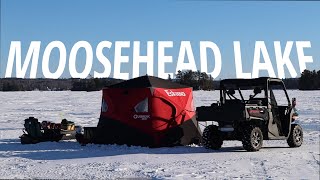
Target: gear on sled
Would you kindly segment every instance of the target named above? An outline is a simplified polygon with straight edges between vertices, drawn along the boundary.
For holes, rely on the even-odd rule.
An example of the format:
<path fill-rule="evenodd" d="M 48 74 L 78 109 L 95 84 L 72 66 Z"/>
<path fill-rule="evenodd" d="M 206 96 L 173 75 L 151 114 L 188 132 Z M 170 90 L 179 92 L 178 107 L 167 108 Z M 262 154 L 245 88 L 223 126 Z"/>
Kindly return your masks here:
<path fill-rule="evenodd" d="M 32 117 L 28 117 L 30 118 L 25 119 L 23 134 L 20 138 L 21 140 L 21 144 L 33 144 L 41 142 L 50 141 L 55 141 L 57 142 L 61 140 L 71 139 L 75 139 L 75 136 L 76 132 L 74 123 L 65 119 L 63 119 L 61 124 L 59 123 L 53 123 L 48 121 L 44 121 L 40 123 L 37 118 Z"/>

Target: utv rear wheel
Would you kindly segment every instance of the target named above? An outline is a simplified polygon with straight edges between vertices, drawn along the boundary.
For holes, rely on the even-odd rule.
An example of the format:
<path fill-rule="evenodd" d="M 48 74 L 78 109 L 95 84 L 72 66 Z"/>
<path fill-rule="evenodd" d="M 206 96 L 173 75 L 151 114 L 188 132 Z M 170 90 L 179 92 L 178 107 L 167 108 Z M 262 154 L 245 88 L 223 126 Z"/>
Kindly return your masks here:
<path fill-rule="evenodd" d="M 291 147 L 300 147 L 302 145 L 303 139 L 303 131 L 300 125 L 296 124 L 292 124 L 291 127 L 291 131 L 289 136 L 287 140 L 288 145 Z"/>
<path fill-rule="evenodd" d="M 250 126 L 245 128 L 244 127 L 242 143 L 243 144 L 243 148 L 248 151 L 259 151 L 263 144 L 263 136 L 262 132 L 260 128 L 255 126 Z"/>
<path fill-rule="evenodd" d="M 212 125 L 210 125 L 206 127 L 203 132 L 203 139 L 204 147 L 208 149 L 212 149 L 216 150 L 220 149 L 223 143 L 223 139 L 222 138 L 219 129 L 218 131 L 218 126 Z"/>

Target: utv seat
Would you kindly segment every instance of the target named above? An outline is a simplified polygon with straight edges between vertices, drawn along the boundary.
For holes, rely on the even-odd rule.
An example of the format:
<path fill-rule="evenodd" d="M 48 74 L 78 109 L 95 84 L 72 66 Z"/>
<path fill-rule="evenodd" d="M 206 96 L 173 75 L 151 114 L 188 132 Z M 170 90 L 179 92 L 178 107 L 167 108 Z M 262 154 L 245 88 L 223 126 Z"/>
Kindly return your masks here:
<path fill-rule="evenodd" d="M 253 100 L 249 100 L 247 103 L 247 104 L 251 104 L 261 106 L 262 104 L 262 100 L 252 99 Z"/>
<path fill-rule="evenodd" d="M 267 99 L 265 98 L 252 98 L 254 99 L 250 99 L 247 103 L 248 104 L 256 104 L 260 106 L 267 106 Z"/>
<path fill-rule="evenodd" d="M 227 100 L 225 101 L 225 105 L 235 105 L 242 104 L 241 100 L 237 99 L 233 99 L 231 100 Z"/>
<path fill-rule="evenodd" d="M 243 112 L 245 108 L 245 104 L 240 101 L 242 100 L 238 100 L 238 99 L 236 100 L 226 100 L 225 103 L 223 112 L 225 113 L 224 116 L 226 118 L 222 119 L 227 122 L 232 122 L 237 119 L 241 119 L 243 116 Z"/>

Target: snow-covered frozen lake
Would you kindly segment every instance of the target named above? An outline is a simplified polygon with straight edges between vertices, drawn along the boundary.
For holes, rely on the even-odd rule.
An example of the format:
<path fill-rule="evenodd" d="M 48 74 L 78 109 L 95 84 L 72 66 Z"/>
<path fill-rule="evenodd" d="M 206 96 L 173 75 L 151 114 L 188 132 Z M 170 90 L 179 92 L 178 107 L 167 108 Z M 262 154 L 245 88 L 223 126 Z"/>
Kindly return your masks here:
<path fill-rule="evenodd" d="M 173 179 L 238 179 L 242 178 L 249 179 L 314 179 L 318 180 L 320 175 L 320 143 L 320 91 L 306 91 L 288 90 L 289 96 L 297 98 L 297 106 L 300 116 L 299 122 L 304 130 L 304 144 L 299 148 L 289 148 L 286 141 L 265 141 L 262 149 L 257 152 L 247 152 L 242 149 L 242 143 L 238 141 L 225 141 L 220 151 L 208 150 L 200 146 L 194 146 L 152 149 L 143 147 L 132 147 L 112 145 L 93 145 L 81 146 L 75 141 L 46 142 L 32 145 L 21 145 L 19 137 L 22 133 L 24 119 L 30 116 L 36 117 L 41 121 L 45 120 L 60 122 L 63 117 L 83 126 L 96 126 L 100 112 L 101 92 L 41 92 L 37 91 L 29 92 L 0 92 L 0 178 L 51 178 L 70 179 L 79 178 L 83 179 L 130 178 Z M 209 105 L 214 101 L 218 100 L 219 92 L 215 91 L 206 92 L 197 90 L 194 94 L 195 106 Z"/>

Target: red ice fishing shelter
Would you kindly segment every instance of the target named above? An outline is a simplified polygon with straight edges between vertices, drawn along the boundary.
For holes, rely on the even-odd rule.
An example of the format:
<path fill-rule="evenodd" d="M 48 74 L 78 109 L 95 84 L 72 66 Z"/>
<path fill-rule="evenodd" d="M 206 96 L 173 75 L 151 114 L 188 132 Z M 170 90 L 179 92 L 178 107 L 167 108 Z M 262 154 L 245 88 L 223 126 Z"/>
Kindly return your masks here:
<path fill-rule="evenodd" d="M 151 76 L 142 76 L 116 84 L 103 89 L 103 93 L 100 120 L 91 141 L 92 143 L 113 144 L 113 143 L 156 147 L 180 145 L 185 145 L 199 142 L 201 137 L 200 131 L 195 120 L 195 110 L 193 104 L 193 96 L 191 87 L 186 86 L 166 80 Z"/>

